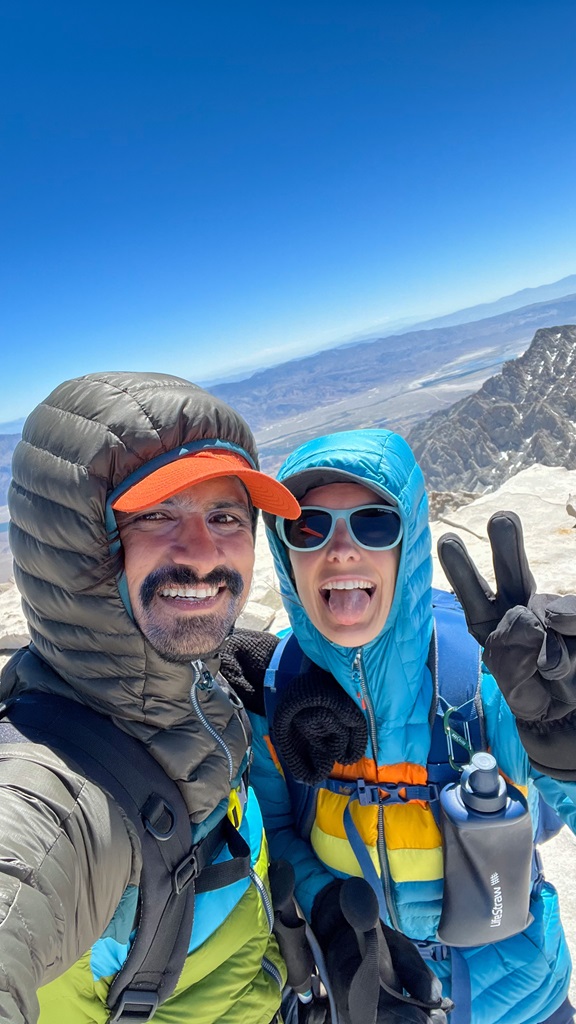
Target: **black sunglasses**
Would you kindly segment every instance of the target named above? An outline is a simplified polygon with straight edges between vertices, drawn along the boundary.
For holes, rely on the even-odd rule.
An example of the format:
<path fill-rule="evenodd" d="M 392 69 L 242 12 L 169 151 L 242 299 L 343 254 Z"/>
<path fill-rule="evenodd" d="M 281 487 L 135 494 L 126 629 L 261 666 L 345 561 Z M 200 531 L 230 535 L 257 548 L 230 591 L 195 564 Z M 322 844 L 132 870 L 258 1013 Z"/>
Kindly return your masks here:
<path fill-rule="evenodd" d="M 341 519 L 345 522 L 352 539 L 361 547 L 368 550 L 385 550 L 393 548 L 400 542 L 403 532 L 402 520 L 397 509 L 390 506 L 380 505 L 365 505 L 353 508 L 341 510 L 310 506 L 302 506 L 300 516 L 295 521 L 278 517 L 276 521 L 276 529 L 280 538 L 289 549 L 296 551 L 317 550 L 325 546 L 333 535 L 337 521 Z"/>

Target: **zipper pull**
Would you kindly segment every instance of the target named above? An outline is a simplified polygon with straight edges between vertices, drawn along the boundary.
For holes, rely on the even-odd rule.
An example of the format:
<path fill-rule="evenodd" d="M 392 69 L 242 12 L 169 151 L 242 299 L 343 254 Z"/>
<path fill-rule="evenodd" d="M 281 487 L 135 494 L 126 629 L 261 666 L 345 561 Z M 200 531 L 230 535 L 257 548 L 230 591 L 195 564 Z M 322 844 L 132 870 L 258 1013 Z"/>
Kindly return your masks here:
<path fill-rule="evenodd" d="M 352 673 L 353 680 L 356 690 L 356 695 L 357 701 L 361 709 L 366 712 L 367 708 L 365 696 L 362 686 L 361 661 L 361 656 L 359 651 L 353 660 Z"/>
<path fill-rule="evenodd" d="M 194 674 L 192 686 L 202 691 L 208 691 L 212 689 L 214 685 L 214 678 L 204 664 L 201 659 L 191 661 L 191 664 Z"/>

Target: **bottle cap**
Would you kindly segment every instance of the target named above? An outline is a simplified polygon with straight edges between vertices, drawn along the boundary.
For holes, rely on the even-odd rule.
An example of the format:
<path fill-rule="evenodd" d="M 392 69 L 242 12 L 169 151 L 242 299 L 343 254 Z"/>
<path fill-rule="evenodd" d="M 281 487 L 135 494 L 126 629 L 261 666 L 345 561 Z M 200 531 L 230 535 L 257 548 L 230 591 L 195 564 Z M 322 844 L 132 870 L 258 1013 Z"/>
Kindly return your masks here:
<path fill-rule="evenodd" d="M 470 763 L 464 770 L 461 777 L 461 794 L 464 804 L 473 810 L 491 813 L 502 809 L 506 805 L 507 793 L 506 784 L 500 775 L 496 759 L 488 752 L 478 752 L 473 755 Z"/>

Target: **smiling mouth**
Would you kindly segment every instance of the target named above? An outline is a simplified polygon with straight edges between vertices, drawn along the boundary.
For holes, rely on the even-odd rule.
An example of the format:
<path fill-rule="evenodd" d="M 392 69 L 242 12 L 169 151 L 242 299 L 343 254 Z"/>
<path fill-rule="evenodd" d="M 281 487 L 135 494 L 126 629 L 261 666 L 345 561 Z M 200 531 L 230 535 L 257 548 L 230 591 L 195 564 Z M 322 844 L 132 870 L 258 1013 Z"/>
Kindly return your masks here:
<path fill-rule="evenodd" d="M 159 596 L 163 598 L 174 599 L 183 599 L 192 602 L 199 602 L 214 598 L 227 586 L 223 583 L 218 585 L 166 587 L 161 588 L 158 592 Z"/>

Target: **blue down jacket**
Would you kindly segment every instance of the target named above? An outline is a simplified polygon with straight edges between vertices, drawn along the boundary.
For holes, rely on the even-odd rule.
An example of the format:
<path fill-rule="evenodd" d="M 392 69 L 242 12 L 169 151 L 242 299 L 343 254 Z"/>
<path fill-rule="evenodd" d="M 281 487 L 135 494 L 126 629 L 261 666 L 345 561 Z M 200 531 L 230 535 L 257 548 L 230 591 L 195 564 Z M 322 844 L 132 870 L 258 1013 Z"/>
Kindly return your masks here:
<path fill-rule="evenodd" d="M 283 465 L 277 477 L 282 481 L 310 467 L 330 467 L 351 474 L 358 482 L 388 494 L 399 504 L 404 530 L 394 601 L 383 631 L 360 650 L 342 647 L 324 638 L 311 623 L 292 584 L 286 550 L 270 527 L 268 533 L 283 598 L 294 632 L 306 656 L 333 675 L 359 707 L 358 665 L 364 679 L 368 715 L 371 709 L 376 723 L 375 743 L 369 742 L 363 767 L 370 761 L 385 773 L 387 766 L 405 766 L 417 773 L 425 769 L 430 741 L 429 715 L 433 684 L 426 663 L 432 630 L 431 586 L 432 564 L 427 500 L 422 474 L 405 440 L 385 429 L 339 433 L 303 444 Z M 473 1024 L 541 1024 L 566 998 L 571 968 L 570 958 L 559 917 L 557 893 L 546 882 L 530 903 L 534 920 L 524 932 L 500 942 L 463 950 L 471 975 Z M 414 940 L 434 941 L 441 911 L 443 885 L 441 851 L 429 849 L 436 843 L 414 831 L 430 824 L 419 808 L 417 817 L 396 819 L 384 825 L 390 838 L 391 893 L 397 925 Z M 315 895 L 336 875 L 347 874 L 323 858 L 322 845 L 304 841 L 296 830 L 288 790 L 272 754 L 265 720 L 252 714 L 255 736 L 255 757 L 251 779 L 258 794 L 273 856 L 290 859 L 297 875 L 297 897 L 308 918 Z M 536 830 L 539 793 L 576 832 L 576 783 L 559 783 L 532 770 L 518 737 L 515 722 L 491 675 L 484 671 L 481 689 L 488 743 L 504 773 L 518 785 L 526 788 Z M 430 964 L 441 978 L 446 996 L 451 994 L 450 959 Z"/>

